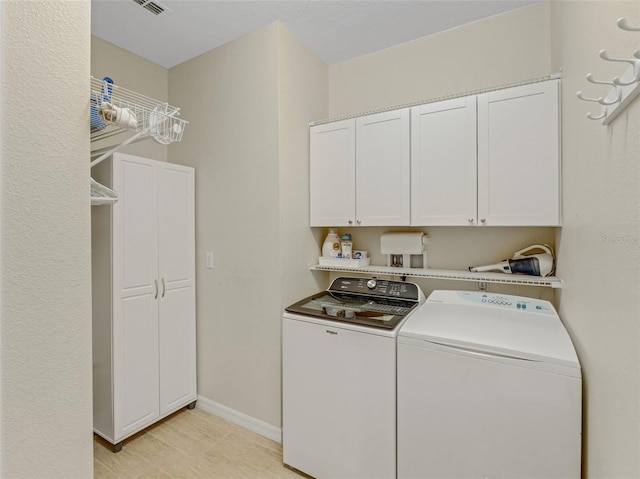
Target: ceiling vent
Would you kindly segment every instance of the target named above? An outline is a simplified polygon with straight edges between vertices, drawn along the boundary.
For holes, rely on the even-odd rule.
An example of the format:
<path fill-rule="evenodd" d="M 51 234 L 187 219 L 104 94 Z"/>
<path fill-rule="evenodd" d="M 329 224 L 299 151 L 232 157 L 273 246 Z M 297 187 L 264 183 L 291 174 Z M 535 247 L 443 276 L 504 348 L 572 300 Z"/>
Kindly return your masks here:
<path fill-rule="evenodd" d="M 160 15 L 164 12 L 169 10 L 168 8 L 162 5 L 158 1 L 144 0 L 132 0 L 137 4 L 141 6 L 156 15 Z"/>

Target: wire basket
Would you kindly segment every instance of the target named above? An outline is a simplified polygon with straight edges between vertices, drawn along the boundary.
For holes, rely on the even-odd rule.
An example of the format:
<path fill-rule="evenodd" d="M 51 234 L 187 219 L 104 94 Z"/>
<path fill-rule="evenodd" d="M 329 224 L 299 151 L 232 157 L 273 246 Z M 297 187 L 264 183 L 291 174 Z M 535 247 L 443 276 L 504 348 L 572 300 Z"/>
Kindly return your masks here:
<path fill-rule="evenodd" d="M 118 193 L 111 189 L 99 183 L 92 178 L 90 178 L 91 200 L 91 204 L 94 205 L 112 204 L 116 202 L 119 197 Z"/>
<path fill-rule="evenodd" d="M 140 133 L 146 133 L 161 144 L 167 144 L 181 140 L 187 121 L 177 118 L 179 114 L 179 109 L 114 84 L 110 78 L 106 77 L 101 80 L 91 76 L 90 114 L 91 124 L 91 141 L 98 141 L 126 131 L 134 131 Z"/>

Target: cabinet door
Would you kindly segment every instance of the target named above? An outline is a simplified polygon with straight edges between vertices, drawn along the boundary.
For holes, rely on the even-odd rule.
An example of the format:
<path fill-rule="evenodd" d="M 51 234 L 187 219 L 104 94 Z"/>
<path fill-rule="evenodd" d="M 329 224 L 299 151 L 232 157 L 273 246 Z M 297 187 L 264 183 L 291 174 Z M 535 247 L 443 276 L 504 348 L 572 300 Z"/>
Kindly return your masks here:
<path fill-rule="evenodd" d="M 113 309 L 113 363 L 115 440 L 127 435 L 154 421 L 159 416 L 158 369 L 158 303 L 157 270 L 158 266 L 157 173 L 156 162 L 127 155 L 115 155 L 113 162 L 113 188 L 119 192 L 120 198 L 113 206 L 113 284 L 114 288 Z"/>
<path fill-rule="evenodd" d="M 411 130 L 411 224 L 415 226 L 431 226 L 472 225 L 476 224 L 477 207 L 476 140 L 476 96 L 471 96 L 433 103 L 412 108 Z"/>
<path fill-rule="evenodd" d="M 406 226 L 410 224 L 410 111 L 409 108 L 356 118 L 356 224 L 364 226 Z"/>
<path fill-rule="evenodd" d="M 353 224 L 355 216 L 355 120 L 351 119 L 310 127 L 310 226 L 348 226 Z"/>
<path fill-rule="evenodd" d="M 164 415 L 196 399 L 196 372 L 195 287 L 194 169 L 172 164 L 160 164 L 159 185 L 159 276 L 160 287 L 159 300 L 160 304 L 159 323 L 160 414 Z"/>
<path fill-rule="evenodd" d="M 558 80 L 553 80 L 478 95 L 478 216 L 482 224 L 491 225 L 555 226 L 560 225 L 560 178 Z"/>
<path fill-rule="evenodd" d="M 283 322 L 283 458 L 285 463 L 315 477 L 389 478 L 395 477 L 396 453 L 395 339 L 285 318 Z"/>

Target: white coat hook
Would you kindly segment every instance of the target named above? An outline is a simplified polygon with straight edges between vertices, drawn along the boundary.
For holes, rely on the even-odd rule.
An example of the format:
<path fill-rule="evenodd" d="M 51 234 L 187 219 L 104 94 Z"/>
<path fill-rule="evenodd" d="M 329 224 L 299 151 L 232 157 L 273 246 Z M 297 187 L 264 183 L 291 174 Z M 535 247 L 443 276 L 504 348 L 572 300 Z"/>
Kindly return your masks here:
<path fill-rule="evenodd" d="M 634 27 L 630 26 L 627 22 L 627 20 L 625 17 L 621 17 L 616 22 L 618 27 L 623 30 L 628 31 L 635 31 L 640 32 L 640 27 Z"/>
<path fill-rule="evenodd" d="M 632 77 L 628 80 L 622 80 L 622 76 L 613 79 L 614 84 L 620 86 L 627 86 L 632 85 L 640 81 L 640 49 L 634 51 L 633 56 L 637 59 L 632 61 L 633 67 L 626 72 L 623 76 L 629 75 Z"/>
<path fill-rule="evenodd" d="M 600 84 L 613 86 L 614 88 L 607 97 L 603 98 L 602 97 L 597 100 L 600 104 L 605 105 L 612 105 L 619 102 L 621 99 L 621 91 L 619 87 L 612 81 L 602 81 L 594 79 L 592 73 L 588 73 L 585 78 L 590 82 L 596 84 Z M 614 96 L 610 99 L 606 98 L 610 96 L 612 92 Z M 580 95 L 578 98 L 583 99 Z"/>
<path fill-rule="evenodd" d="M 588 73 L 586 76 L 587 81 L 588 81 L 595 84 L 599 84 L 615 86 L 615 83 L 612 81 L 607 81 L 595 80 L 593 77 L 592 73 Z"/>
<path fill-rule="evenodd" d="M 614 84 L 620 86 L 627 86 L 631 85 L 640 81 L 640 68 L 635 68 L 635 70 L 639 70 L 639 72 L 638 73 L 634 75 L 632 79 L 628 81 L 624 81 L 619 77 L 615 77 L 613 80 Z"/>
<path fill-rule="evenodd" d="M 616 89 L 612 91 L 614 93 L 614 97 L 610 99 L 607 99 L 608 95 L 604 98 L 599 98 L 599 103 L 606 106 L 613 105 L 621 101 L 622 97 L 622 93 L 619 87 L 616 86 Z"/>
<path fill-rule="evenodd" d="M 602 114 L 596 117 L 597 116 L 592 116 L 592 114 L 591 113 L 587 113 L 586 117 L 592 120 L 597 120 L 602 119 L 606 116 L 606 112 L 603 112 Z"/>
<path fill-rule="evenodd" d="M 633 65 L 635 65 L 638 61 L 637 59 L 633 59 L 615 58 L 609 56 L 608 52 L 604 49 L 603 49 L 599 51 L 599 56 L 604 60 L 612 62 L 622 62 L 629 63 Z"/>
<path fill-rule="evenodd" d="M 602 97 L 596 98 L 590 98 L 584 97 L 582 91 L 578 91 L 576 94 L 576 97 L 584 101 L 588 101 L 600 103 L 603 99 Z"/>

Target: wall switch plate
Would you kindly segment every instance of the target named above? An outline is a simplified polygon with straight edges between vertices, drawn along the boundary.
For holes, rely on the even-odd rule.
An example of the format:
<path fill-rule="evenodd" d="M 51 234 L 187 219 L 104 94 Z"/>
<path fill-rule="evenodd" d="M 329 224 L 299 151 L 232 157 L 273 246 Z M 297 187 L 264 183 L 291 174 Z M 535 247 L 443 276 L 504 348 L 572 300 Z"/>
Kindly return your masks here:
<path fill-rule="evenodd" d="M 211 269 L 213 268 L 213 253 L 211 252 L 206 252 L 206 268 Z"/>

